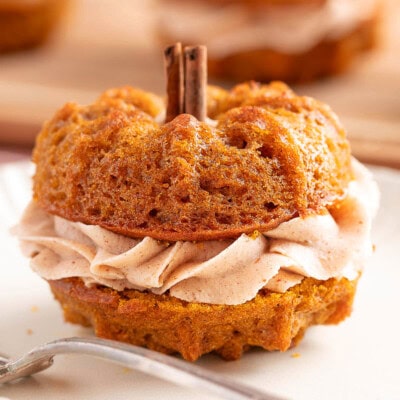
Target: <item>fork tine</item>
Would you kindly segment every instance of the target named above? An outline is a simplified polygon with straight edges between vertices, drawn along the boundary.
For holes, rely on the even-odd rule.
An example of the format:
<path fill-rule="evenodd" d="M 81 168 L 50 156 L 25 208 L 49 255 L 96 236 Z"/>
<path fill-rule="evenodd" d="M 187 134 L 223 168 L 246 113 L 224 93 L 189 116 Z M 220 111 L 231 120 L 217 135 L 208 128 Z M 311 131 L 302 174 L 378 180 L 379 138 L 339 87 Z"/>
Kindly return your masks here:
<path fill-rule="evenodd" d="M 0 365 L 4 365 L 8 363 L 9 363 L 10 360 L 8 356 L 3 353 L 0 353 Z"/>

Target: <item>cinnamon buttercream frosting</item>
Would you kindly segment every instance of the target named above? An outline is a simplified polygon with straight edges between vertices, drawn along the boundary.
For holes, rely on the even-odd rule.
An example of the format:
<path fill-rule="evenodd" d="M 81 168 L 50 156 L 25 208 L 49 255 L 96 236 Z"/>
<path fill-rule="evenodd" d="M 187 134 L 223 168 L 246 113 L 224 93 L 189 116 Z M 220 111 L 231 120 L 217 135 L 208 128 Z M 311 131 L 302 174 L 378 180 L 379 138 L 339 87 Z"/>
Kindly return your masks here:
<path fill-rule="evenodd" d="M 352 165 L 356 180 L 350 182 L 346 198 L 323 214 L 294 218 L 263 234 L 243 235 L 235 239 L 197 242 L 161 242 L 148 237 L 136 239 L 113 233 L 101 227 L 74 222 L 49 214 L 38 207 L 34 201 L 29 204 L 19 225 L 13 231 L 19 237 L 24 254 L 31 258 L 31 266 L 43 279 L 54 280 L 70 277 L 81 277 L 87 285 L 100 284 L 119 290 L 130 289 L 148 290 L 159 295 L 169 290 L 169 294 L 185 301 L 235 305 L 243 303 L 254 298 L 259 290 L 265 287 L 271 291 L 284 292 L 307 276 L 322 280 L 334 277 L 356 278 L 372 248 L 370 240 L 371 221 L 377 209 L 379 196 L 377 187 L 368 170 L 353 158 Z"/>
<path fill-rule="evenodd" d="M 373 16 L 377 9 L 378 0 L 328 0 L 322 4 L 284 4 L 266 5 L 264 9 L 257 7 L 249 7 L 245 4 L 229 3 L 212 7 L 208 3 L 199 1 L 191 2 L 178 1 L 174 2 L 169 1 L 161 8 L 161 26 L 169 37 L 190 43 L 205 42 L 212 57 L 223 57 L 236 52 L 266 48 L 290 54 L 294 54 L 307 51 L 323 40 L 337 40 L 350 32 L 360 24 Z"/>

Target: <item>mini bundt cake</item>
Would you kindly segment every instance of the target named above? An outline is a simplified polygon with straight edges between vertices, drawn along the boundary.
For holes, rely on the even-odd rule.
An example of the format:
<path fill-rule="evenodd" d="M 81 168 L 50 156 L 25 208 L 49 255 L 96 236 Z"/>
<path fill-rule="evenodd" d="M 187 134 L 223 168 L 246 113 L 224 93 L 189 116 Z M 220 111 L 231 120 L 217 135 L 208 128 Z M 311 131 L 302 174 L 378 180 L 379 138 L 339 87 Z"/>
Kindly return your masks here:
<path fill-rule="evenodd" d="M 308 325 L 338 323 L 350 314 L 355 288 L 366 257 L 371 250 L 370 225 L 377 203 L 377 188 L 368 171 L 351 156 L 343 128 L 329 107 L 311 98 L 297 96 L 283 83 L 264 85 L 246 82 L 228 91 L 215 87 L 208 87 L 208 118 L 203 122 L 188 114 L 179 114 L 170 122 L 164 123 L 165 107 L 160 97 L 128 87 L 109 90 L 90 106 L 64 105 L 44 127 L 37 140 L 33 158 L 36 165 L 34 196 L 17 229 L 24 253 L 30 257 L 32 268 L 47 280 L 68 321 L 94 327 L 97 335 L 144 346 L 167 353 L 180 353 L 186 360 L 195 360 L 203 354 L 215 351 L 226 359 L 238 359 L 243 351 L 253 346 L 284 351 L 299 341 Z"/>
<path fill-rule="evenodd" d="M 209 54 L 209 73 L 214 78 L 238 82 L 251 79 L 267 82 L 276 79 L 292 82 L 305 82 L 341 73 L 349 69 L 362 54 L 375 47 L 378 40 L 382 9 L 382 0 L 195 0 L 190 2 L 179 0 L 158 0 L 159 8 L 159 21 L 157 28 L 162 43 L 181 41 L 188 44 L 201 42 L 208 46 Z"/>
<path fill-rule="evenodd" d="M 211 90 L 218 98 L 210 98 L 209 116 L 216 122 L 216 127 L 186 114 L 180 115 L 168 124 L 161 125 L 155 121 L 155 114 L 160 111 L 159 99 L 133 89 L 106 92 L 97 102 L 88 106 L 66 105 L 46 124 L 37 141 L 33 158 L 37 166 L 34 182 L 34 196 L 41 208 L 66 219 L 100 226 L 118 233 L 133 237 L 150 237 L 162 240 L 203 240 L 235 237 L 243 233 L 269 230 L 296 215 L 304 216 L 319 212 L 344 196 L 346 186 L 352 177 L 349 146 L 342 127 L 328 107 L 312 99 L 296 96 L 285 84 L 276 83 L 266 86 L 247 84 L 238 86 L 230 92 Z"/>
<path fill-rule="evenodd" d="M 60 22 L 65 11 L 68 1 L 52 0 L 0 0 L 0 53 L 24 49 L 34 47 L 40 45 L 45 42 Z"/>

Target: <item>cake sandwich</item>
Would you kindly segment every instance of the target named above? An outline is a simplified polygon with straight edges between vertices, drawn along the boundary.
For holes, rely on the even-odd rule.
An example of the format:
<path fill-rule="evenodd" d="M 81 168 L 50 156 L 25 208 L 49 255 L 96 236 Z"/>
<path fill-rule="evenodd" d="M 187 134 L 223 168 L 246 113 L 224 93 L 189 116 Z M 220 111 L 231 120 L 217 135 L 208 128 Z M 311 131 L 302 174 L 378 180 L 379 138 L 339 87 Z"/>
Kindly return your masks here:
<path fill-rule="evenodd" d="M 180 0 L 158 0 L 160 19 L 158 29 L 164 42 L 182 41 L 188 44 L 201 43 L 207 45 L 209 53 L 209 71 L 211 76 L 224 80 L 233 80 L 237 82 L 252 79 L 266 82 L 276 79 L 293 82 L 302 82 L 340 73 L 347 70 L 362 53 L 374 47 L 377 41 L 381 15 L 381 0 L 198 0 L 187 2 Z"/>
<path fill-rule="evenodd" d="M 33 155 L 36 170 L 33 180 L 33 197 L 16 229 L 24 254 L 31 258 L 31 267 L 48 282 L 55 297 L 60 303 L 67 321 L 93 327 L 97 336 L 144 346 L 168 354 L 178 353 L 191 362 L 206 353 L 215 352 L 227 360 L 237 359 L 250 347 L 284 351 L 299 342 L 308 326 L 319 324 L 337 324 L 350 314 L 357 283 L 366 259 L 372 250 L 370 235 L 372 219 L 378 204 L 378 189 L 368 170 L 351 156 L 349 144 L 339 120 L 328 106 L 311 98 L 298 96 L 281 81 L 265 85 L 252 82 L 238 85 L 230 90 L 205 85 L 206 50 L 202 47 L 181 48 L 179 44 L 166 49 L 168 103 L 154 94 L 130 87 L 107 90 L 91 105 L 66 104 L 45 124 L 37 139 Z"/>

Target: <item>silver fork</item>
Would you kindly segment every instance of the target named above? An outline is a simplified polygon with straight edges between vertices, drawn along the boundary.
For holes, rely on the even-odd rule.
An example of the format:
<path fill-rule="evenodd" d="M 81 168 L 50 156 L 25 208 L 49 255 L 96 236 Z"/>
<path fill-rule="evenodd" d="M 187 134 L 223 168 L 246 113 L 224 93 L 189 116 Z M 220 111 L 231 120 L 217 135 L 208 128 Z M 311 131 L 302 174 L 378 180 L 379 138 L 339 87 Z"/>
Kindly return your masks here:
<path fill-rule="evenodd" d="M 23 377 L 27 377 L 50 367 L 53 363 L 54 356 L 59 354 L 74 353 L 96 356 L 131 368 L 180 385 L 200 388 L 211 392 L 225 399 L 236 400 L 252 399 L 265 400 L 284 400 L 274 395 L 265 393 L 236 382 L 191 363 L 147 349 L 114 341 L 95 338 L 78 338 L 74 337 L 54 341 L 37 347 L 15 361 L 11 361 L 6 358 L 0 357 L 0 384 L 12 381 Z"/>

